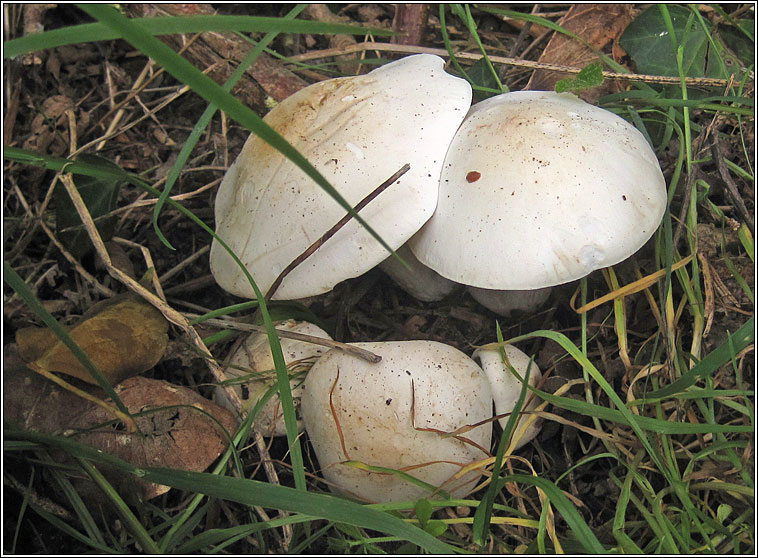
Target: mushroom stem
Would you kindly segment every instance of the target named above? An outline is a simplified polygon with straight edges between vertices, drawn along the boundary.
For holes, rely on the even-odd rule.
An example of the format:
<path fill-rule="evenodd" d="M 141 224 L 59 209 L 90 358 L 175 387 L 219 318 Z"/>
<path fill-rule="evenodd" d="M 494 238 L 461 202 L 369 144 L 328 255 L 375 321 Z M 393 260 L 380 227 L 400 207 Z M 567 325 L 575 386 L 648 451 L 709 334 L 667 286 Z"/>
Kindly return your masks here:
<path fill-rule="evenodd" d="M 539 289 L 527 290 L 502 290 L 486 289 L 469 286 L 468 290 L 472 297 L 480 304 L 493 312 L 505 317 L 509 317 L 512 313 L 517 311 L 524 312 L 530 312 L 539 308 L 546 302 L 549 297 L 552 287 L 547 287 Z"/>
<path fill-rule="evenodd" d="M 456 287 L 456 283 L 443 277 L 430 268 L 419 262 L 406 243 L 395 251 L 407 265 L 406 266 L 392 255 L 379 265 L 380 269 L 392 278 L 398 286 L 415 298 L 422 301 L 429 302 L 442 300 Z"/>

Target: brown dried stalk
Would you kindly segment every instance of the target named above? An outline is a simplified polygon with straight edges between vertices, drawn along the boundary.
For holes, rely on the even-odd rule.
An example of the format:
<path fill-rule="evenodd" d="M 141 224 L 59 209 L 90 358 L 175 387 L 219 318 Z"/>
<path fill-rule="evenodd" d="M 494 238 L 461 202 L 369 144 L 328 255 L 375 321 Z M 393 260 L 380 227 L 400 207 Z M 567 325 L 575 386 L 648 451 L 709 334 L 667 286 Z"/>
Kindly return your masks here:
<path fill-rule="evenodd" d="M 355 52 L 367 51 L 376 51 L 395 52 L 411 54 L 432 54 L 445 58 L 449 57 L 449 53 L 444 49 L 385 43 L 368 42 L 337 49 L 324 49 L 290 57 L 292 61 L 300 62 L 314 59 L 338 56 Z M 493 55 L 488 57 L 491 62 L 497 64 L 577 74 L 584 68 L 542 63 L 533 61 Z M 614 79 L 652 83 L 681 85 L 680 77 L 661 76 L 603 71 L 603 78 Z M 729 81 L 724 79 L 708 78 L 685 78 L 684 82 L 688 86 L 718 87 L 723 88 L 729 86 Z M 458 58 L 464 60 L 477 61 L 483 58 L 482 54 L 462 52 L 454 54 Z"/>
<path fill-rule="evenodd" d="M 381 356 L 361 348 L 349 344 L 343 343 L 320 337 L 303 334 L 300 333 L 275 329 L 279 337 L 291 339 L 324 346 L 341 350 L 347 353 L 372 363 L 377 363 L 381 361 Z M 202 323 L 243 331 L 253 331 L 266 333 L 266 327 L 253 324 L 239 322 L 226 319 L 206 319 Z M 186 314 L 187 318 L 200 317 L 194 314 Z"/>
<path fill-rule="evenodd" d="M 340 441 L 341 446 L 346 459 L 351 460 L 346 448 L 345 443 L 344 436 L 337 414 L 336 410 L 333 403 L 333 393 L 339 379 L 340 372 L 338 367 L 336 376 L 332 386 L 329 393 L 329 403 L 331 411 L 333 417 Z"/>

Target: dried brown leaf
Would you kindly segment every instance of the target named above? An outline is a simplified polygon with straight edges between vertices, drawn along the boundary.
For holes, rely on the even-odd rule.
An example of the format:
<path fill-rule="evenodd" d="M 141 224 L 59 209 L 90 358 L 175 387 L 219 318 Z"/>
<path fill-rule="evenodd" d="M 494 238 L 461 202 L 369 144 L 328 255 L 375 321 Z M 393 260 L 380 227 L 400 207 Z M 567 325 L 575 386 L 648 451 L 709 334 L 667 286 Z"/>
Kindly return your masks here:
<path fill-rule="evenodd" d="M 237 424 L 233 414 L 186 387 L 174 385 L 167 382 L 140 377 L 126 379 L 114 389 L 132 414 L 143 413 L 135 418 L 139 432 L 129 433 L 114 424 L 112 417 L 102 407 L 90 406 L 70 423 L 69 428 L 82 430 L 73 439 L 97 448 L 137 466 L 167 467 L 190 471 L 204 471 L 225 450 Z M 147 500 L 166 492 L 168 487 L 138 481 L 141 496 Z M 115 472 L 111 476 L 117 484 L 123 481 Z M 100 424 L 108 425 L 93 429 Z"/>
<path fill-rule="evenodd" d="M 205 471 L 228 445 L 228 435 L 233 435 L 237 422 L 232 413 L 189 389 L 162 381 L 139 377 L 129 378 L 114 388 L 131 413 L 144 415 L 135 417 L 139 431 L 130 434 L 104 409 L 58 386 L 26 368 L 12 345 L 4 347 L 3 394 L 4 418 L 8 423 L 27 430 L 58 435 L 65 434 L 80 442 L 104 451 L 137 466 L 157 466 L 192 471 Z M 148 483 L 98 465 L 110 481 L 124 495 L 136 495 L 143 499 L 149 499 L 166 492 L 168 487 Z M 100 501 L 97 488 L 88 484 L 77 486 L 83 496 Z M 103 398 L 99 389 L 91 387 L 89 391 Z M 69 461 L 62 454 L 60 461 Z"/>
<path fill-rule="evenodd" d="M 580 37 L 597 50 L 603 50 L 609 43 L 614 44 L 618 38 L 633 18 L 635 10 L 630 4 L 574 4 L 559 22 L 562 27 Z M 598 60 L 597 55 L 580 41 L 559 33 L 555 33 L 539 58 L 539 62 L 576 67 L 584 67 Z M 525 88 L 529 90 L 553 90 L 556 82 L 561 79 L 575 76 L 571 74 L 550 71 L 536 70 Z M 607 81 L 602 86 L 582 91 L 579 95 L 589 102 L 596 102 L 601 95 L 619 90 L 617 81 Z"/>
<path fill-rule="evenodd" d="M 164 354 L 168 340 L 168 323 L 159 310 L 130 293 L 118 297 L 101 306 L 98 311 L 71 329 L 69 334 L 111 384 L 117 384 L 127 378 L 141 373 L 155 366 Z M 88 371 L 62 341 L 47 329 L 27 328 L 17 331 L 16 339 L 21 354 L 24 359 L 47 371 L 65 373 L 89 383 L 96 383 Z"/>
<path fill-rule="evenodd" d="M 3 349 L 3 404 L 4 420 L 20 428 L 37 432 L 52 434 L 61 434 L 74 417 L 93 404 L 73 393 L 59 386 L 27 368 L 16 347 L 9 345 Z M 103 392 L 92 385 L 84 388 L 95 394 Z"/>

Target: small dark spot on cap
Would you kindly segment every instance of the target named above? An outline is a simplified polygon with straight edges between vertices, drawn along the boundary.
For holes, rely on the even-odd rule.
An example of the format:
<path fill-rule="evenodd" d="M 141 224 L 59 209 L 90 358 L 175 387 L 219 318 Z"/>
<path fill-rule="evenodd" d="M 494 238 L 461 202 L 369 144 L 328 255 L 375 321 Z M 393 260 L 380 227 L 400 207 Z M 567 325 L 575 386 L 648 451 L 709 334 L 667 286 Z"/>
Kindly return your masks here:
<path fill-rule="evenodd" d="M 628 198 L 624 195 L 622 195 L 622 198 L 625 202 L 627 199 Z"/>
<path fill-rule="evenodd" d="M 481 175 L 481 173 L 477 171 L 471 171 L 466 174 L 466 178 L 467 182 L 471 183 L 475 182 L 480 179 Z"/>

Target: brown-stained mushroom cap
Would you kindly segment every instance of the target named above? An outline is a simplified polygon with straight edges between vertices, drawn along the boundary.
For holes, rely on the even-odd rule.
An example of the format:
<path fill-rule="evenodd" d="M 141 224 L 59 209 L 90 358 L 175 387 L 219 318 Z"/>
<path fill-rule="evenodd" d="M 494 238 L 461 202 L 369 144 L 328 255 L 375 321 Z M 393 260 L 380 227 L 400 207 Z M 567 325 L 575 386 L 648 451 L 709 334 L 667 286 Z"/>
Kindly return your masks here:
<path fill-rule="evenodd" d="M 415 55 L 387 64 L 365 75 L 333 79 L 314 84 L 289 97 L 263 119 L 301 152 L 330 182 L 353 207 L 408 162 L 411 169 L 366 206 L 360 214 L 393 250 L 399 247 L 430 218 L 436 206 L 440 173 L 445 153 L 471 102 L 471 88 L 467 82 L 443 72 L 443 59 L 430 55 Z M 258 137 L 251 134 L 236 162 L 231 166 L 218 191 L 215 208 L 217 232 L 240 258 L 262 291 L 266 291 L 282 270 L 345 215 L 345 210 L 301 170 Z M 368 271 L 387 257 L 387 251 L 356 221 L 352 220 L 286 277 L 273 298 L 296 299 L 328 292 L 337 283 Z M 225 250 L 214 240 L 210 258 L 211 270 L 220 286 L 231 293 L 248 298 L 255 297 L 250 284 Z"/>

